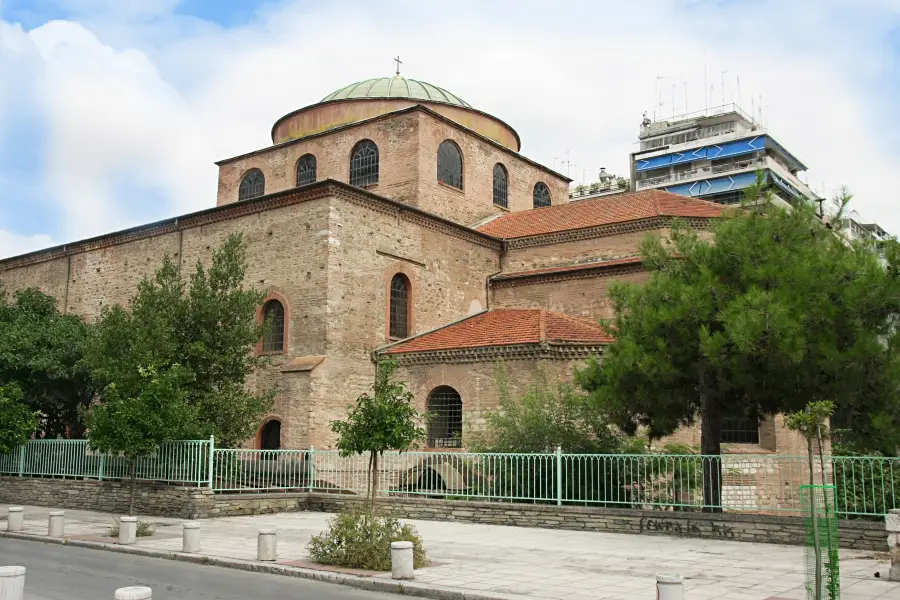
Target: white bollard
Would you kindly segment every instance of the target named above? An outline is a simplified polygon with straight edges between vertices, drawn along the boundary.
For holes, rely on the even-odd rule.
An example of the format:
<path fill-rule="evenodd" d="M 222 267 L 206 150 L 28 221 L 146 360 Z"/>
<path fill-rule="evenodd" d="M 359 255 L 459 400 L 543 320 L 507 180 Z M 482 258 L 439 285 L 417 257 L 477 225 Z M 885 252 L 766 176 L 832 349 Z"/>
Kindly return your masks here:
<path fill-rule="evenodd" d="M 187 522 L 183 524 L 183 547 L 182 551 L 186 553 L 196 553 L 200 552 L 200 527 L 199 523 L 193 522 Z"/>
<path fill-rule="evenodd" d="M 275 529 L 259 529 L 258 534 L 257 561 L 275 561 L 277 554 L 277 538 Z"/>
<path fill-rule="evenodd" d="M 664 574 L 656 576 L 657 584 L 657 600 L 684 600 L 683 578 L 678 575 L 668 575 Z"/>
<path fill-rule="evenodd" d="M 889 550 L 891 558 L 891 566 L 888 575 L 889 581 L 900 581 L 900 509 L 890 509 L 885 518 L 886 530 L 888 535 L 887 540 Z"/>
<path fill-rule="evenodd" d="M 151 588 L 143 586 L 134 586 L 130 587 L 120 588 L 115 591 L 114 600 L 152 600 L 152 592 Z"/>
<path fill-rule="evenodd" d="M 52 511 L 49 513 L 48 526 L 48 537 L 64 537 L 64 511 Z"/>
<path fill-rule="evenodd" d="M 409 541 L 398 541 L 391 543 L 391 554 L 392 578 L 400 580 L 414 580 L 414 562 L 413 543 Z"/>
<path fill-rule="evenodd" d="M 4 566 L 0 568 L 0 600 L 23 600 L 26 568 L 21 566 Z"/>
<path fill-rule="evenodd" d="M 24 525 L 24 514 L 23 507 L 9 507 L 8 512 L 8 526 L 7 531 L 12 532 L 22 532 Z"/>
<path fill-rule="evenodd" d="M 137 518 L 132 516 L 124 516 L 119 518 L 119 532 L 118 543 L 121 545 L 128 545 L 136 543 L 137 522 Z"/>

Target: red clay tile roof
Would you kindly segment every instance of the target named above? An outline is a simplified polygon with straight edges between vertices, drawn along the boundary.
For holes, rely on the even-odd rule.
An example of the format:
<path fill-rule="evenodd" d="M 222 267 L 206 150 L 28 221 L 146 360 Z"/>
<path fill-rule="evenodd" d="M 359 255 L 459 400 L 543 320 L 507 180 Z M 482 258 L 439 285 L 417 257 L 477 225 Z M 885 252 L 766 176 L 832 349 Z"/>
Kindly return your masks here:
<path fill-rule="evenodd" d="M 720 217 L 727 208 L 715 203 L 659 190 L 643 191 L 571 202 L 559 205 L 506 214 L 477 227 L 478 231 L 496 237 L 509 239 L 553 233 L 561 231 L 586 228 L 662 216 L 685 217 Z"/>
<path fill-rule="evenodd" d="M 555 267 L 551 267 L 538 269 L 503 273 L 491 277 L 491 281 L 499 281 L 533 276 L 547 274 L 596 269 L 624 265 L 641 264 L 644 260 L 639 256 L 633 256 L 616 259 Z"/>
<path fill-rule="evenodd" d="M 589 321 L 542 309 L 493 309 L 399 343 L 386 349 L 386 354 L 392 354 L 526 344 L 537 344 L 542 342 L 584 344 L 606 344 L 613 341 L 599 325 Z"/>

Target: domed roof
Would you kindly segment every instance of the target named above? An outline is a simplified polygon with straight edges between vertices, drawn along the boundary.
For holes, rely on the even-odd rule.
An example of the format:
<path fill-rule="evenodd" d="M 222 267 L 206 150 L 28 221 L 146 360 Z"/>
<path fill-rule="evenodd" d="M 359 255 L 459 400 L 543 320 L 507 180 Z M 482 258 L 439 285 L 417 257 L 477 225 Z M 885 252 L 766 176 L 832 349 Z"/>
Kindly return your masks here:
<path fill-rule="evenodd" d="M 386 98 L 413 99 L 455 105 L 471 109 L 471 105 L 460 98 L 444 89 L 425 82 L 405 78 L 399 75 L 370 79 L 352 84 L 338 90 L 324 97 L 321 102 L 349 99 Z"/>

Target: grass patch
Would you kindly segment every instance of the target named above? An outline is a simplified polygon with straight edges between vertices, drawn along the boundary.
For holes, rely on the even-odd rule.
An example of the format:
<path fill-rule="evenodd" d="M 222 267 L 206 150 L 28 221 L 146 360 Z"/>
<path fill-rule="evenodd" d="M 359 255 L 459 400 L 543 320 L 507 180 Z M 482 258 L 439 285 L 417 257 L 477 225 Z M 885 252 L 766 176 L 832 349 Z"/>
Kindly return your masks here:
<path fill-rule="evenodd" d="M 138 520 L 136 526 L 136 537 L 147 537 L 152 536 L 157 526 L 152 521 Z M 118 537 L 120 532 L 120 519 L 116 517 L 112 526 L 107 529 L 107 537 Z"/>
<path fill-rule="evenodd" d="M 407 524 L 402 524 L 395 518 L 379 514 L 372 515 L 359 509 L 351 509 L 338 514 L 330 520 L 328 529 L 312 538 L 307 547 L 312 561 L 320 564 L 389 572 L 391 568 L 391 556 L 390 543 L 397 541 L 409 541 L 413 543 L 414 568 L 421 568 L 427 565 L 427 558 L 422 540 L 415 528 Z"/>

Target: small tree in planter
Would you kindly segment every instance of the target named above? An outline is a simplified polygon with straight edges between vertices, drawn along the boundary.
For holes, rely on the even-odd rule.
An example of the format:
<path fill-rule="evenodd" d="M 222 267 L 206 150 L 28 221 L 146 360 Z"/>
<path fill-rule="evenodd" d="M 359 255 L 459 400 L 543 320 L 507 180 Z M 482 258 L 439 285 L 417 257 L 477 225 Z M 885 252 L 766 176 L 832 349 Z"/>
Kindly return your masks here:
<path fill-rule="evenodd" d="M 363 510 L 353 509 L 341 513 L 331 520 L 328 530 L 312 538 L 308 546 L 310 557 L 318 563 L 350 567 L 383 570 L 390 567 L 390 543 L 394 541 L 411 541 L 414 545 L 414 567 L 424 566 L 427 561 L 421 540 L 412 526 L 400 524 L 396 519 L 375 514 L 379 457 L 387 450 L 407 451 L 418 441 L 424 439 L 425 432 L 418 424 L 421 416 L 411 405 L 413 397 L 402 382 L 392 380 L 398 365 L 391 360 L 380 360 L 376 367 L 376 379 L 370 391 L 359 396 L 355 406 L 350 406 L 346 421 L 332 421 L 331 428 L 338 436 L 337 446 L 342 456 L 369 454 L 369 481 L 367 485 L 366 502 Z"/>
<path fill-rule="evenodd" d="M 823 448 L 828 431 L 827 421 L 834 413 L 834 404 L 829 401 L 815 401 L 809 403 L 805 410 L 790 414 L 785 417 L 785 425 L 791 430 L 800 432 L 807 439 L 807 451 L 810 493 L 809 498 L 815 567 L 814 578 L 814 599 L 823 600 L 823 591 L 828 590 L 830 600 L 836 598 L 835 591 L 839 591 L 838 560 L 837 541 L 829 539 L 827 544 L 828 560 L 828 578 L 823 589 L 823 552 L 818 511 L 816 504 L 815 471 L 815 447 L 817 445 L 822 489 L 821 488 L 826 520 L 831 514 L 826 483 L 826 471 Z M 831 530 L 827 525 L 824 532 L 830 538 Z"/>

